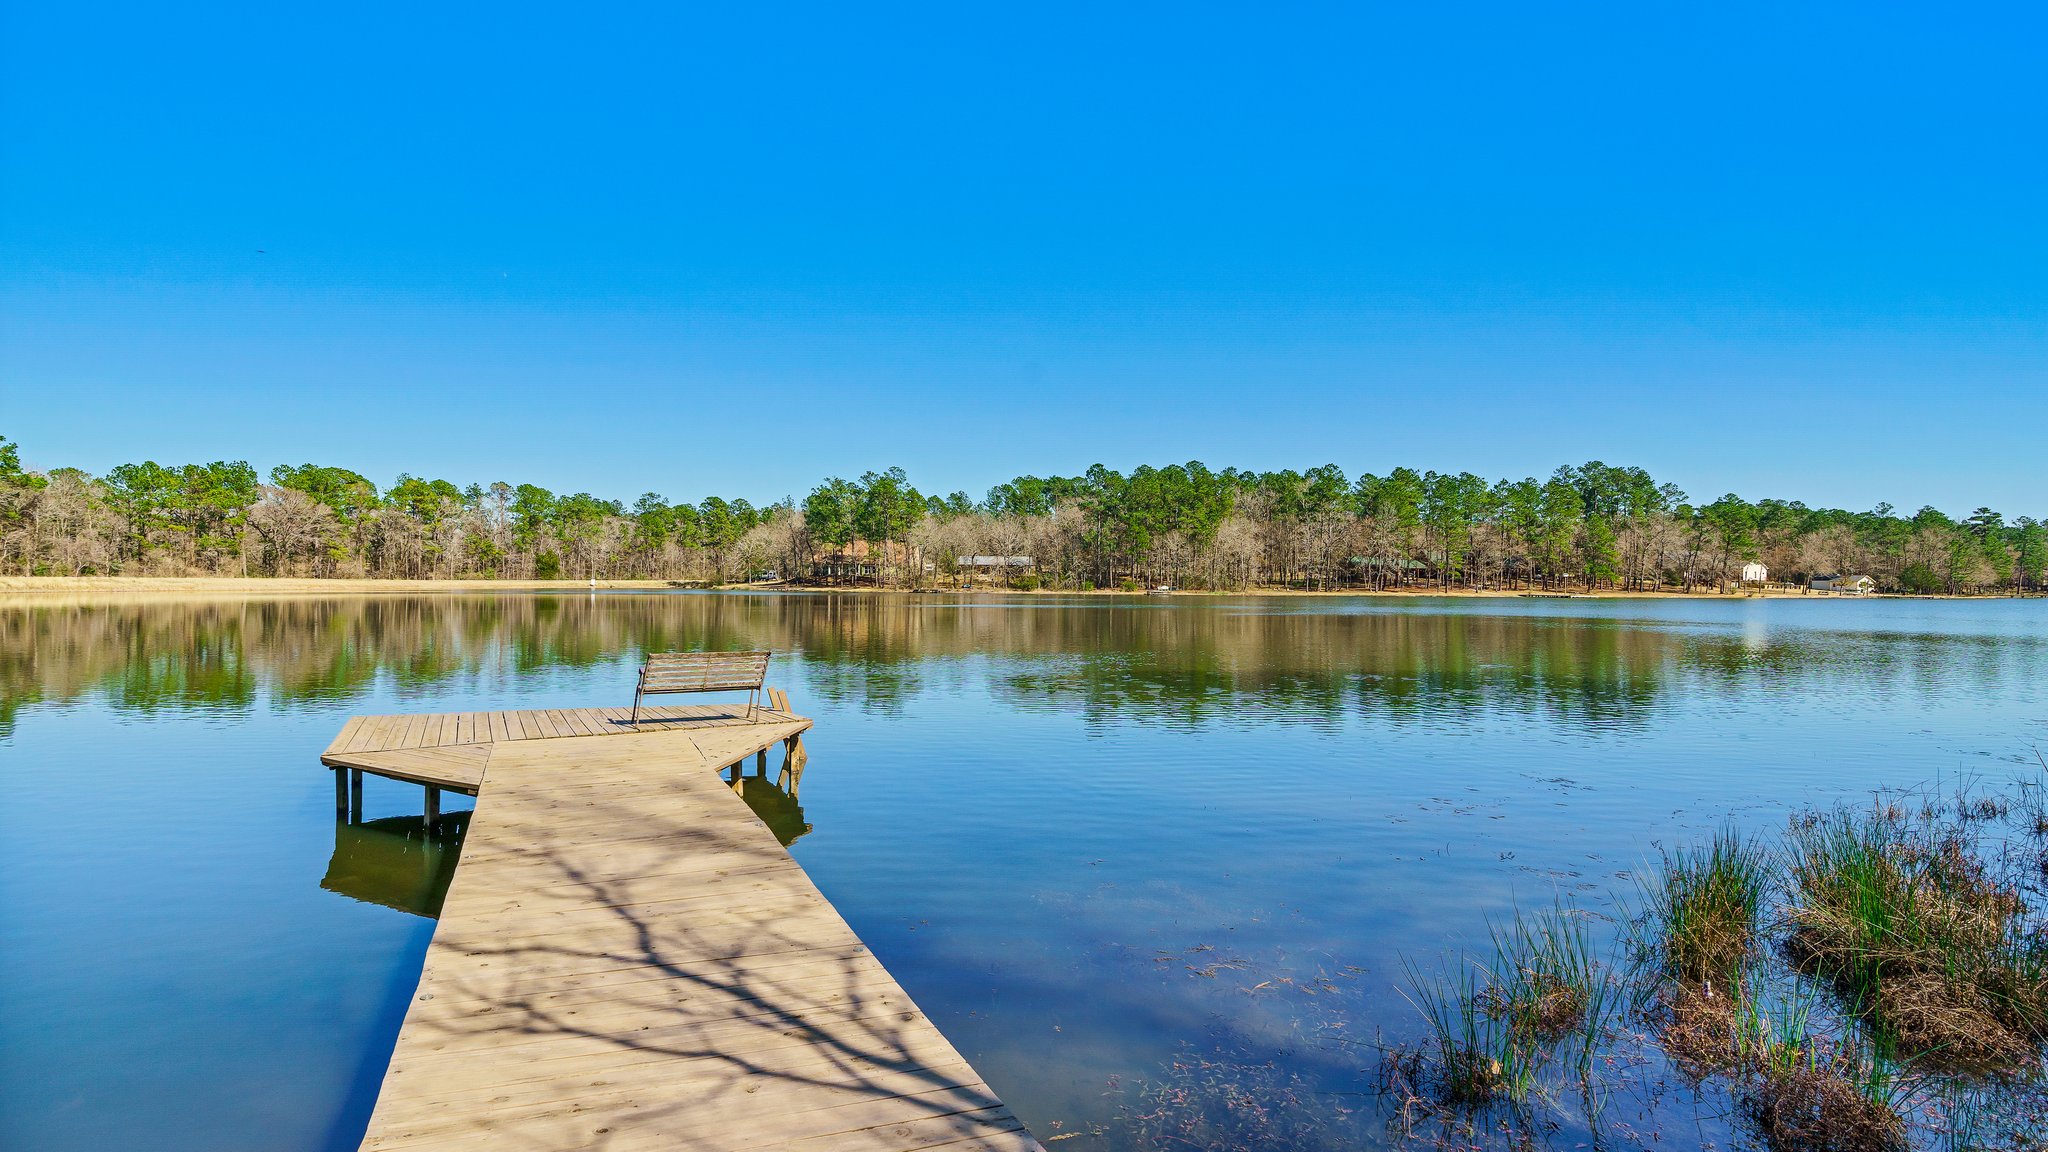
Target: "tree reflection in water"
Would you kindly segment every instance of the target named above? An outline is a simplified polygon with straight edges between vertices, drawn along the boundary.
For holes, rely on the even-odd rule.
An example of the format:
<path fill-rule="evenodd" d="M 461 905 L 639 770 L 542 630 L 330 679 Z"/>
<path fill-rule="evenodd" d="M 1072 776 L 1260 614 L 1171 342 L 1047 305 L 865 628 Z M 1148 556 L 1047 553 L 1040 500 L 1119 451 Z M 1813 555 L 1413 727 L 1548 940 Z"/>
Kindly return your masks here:
<path fill-rule="evenodd" d="M 2044 672 L 2042 645 L 2033 637 L 1855 632 L 1751 634 L 1674 619 L 1572 616 L 1507 600 L 1425 612 L 1361 601 L 1010 599 L 822 594 L 446 595 L 112 602 L 46 597 L 0 606 L 0 734 L 24 705 L 98 697 L 116 709 L 245 712 L 263 705 L 360 699 L 383 677 L 404 697 L 423 698 L 465 681 L 516 684 L 542 673 L 632 665 L 644 651 L 763 648 L 795 658 L 802 694 L 888 715 L 921 692 L 967 678 L 963 660 L 998 661 L 990 678 L 1007 704 L 1169 724 L 1319 722 L 1353 710 L 1395 722 L 1442 722 L 1500 712 L 1542 715 L 1593 731 L 1644 724 L 1653 703 L 1673 689 L 1751 686 L 1759 677 L 1789 680 L 1853 666 L 1868 683 L 1942 673 L 1993 680 Z"/>

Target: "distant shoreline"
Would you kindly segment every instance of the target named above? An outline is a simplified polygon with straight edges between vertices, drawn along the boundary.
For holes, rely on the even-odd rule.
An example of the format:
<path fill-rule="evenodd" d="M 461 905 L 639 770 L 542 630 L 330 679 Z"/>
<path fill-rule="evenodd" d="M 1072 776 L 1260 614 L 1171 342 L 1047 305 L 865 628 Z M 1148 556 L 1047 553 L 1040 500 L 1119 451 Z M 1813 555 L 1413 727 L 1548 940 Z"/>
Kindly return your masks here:
<path fill-rule="evenodd" d="M 126 597 L 173 596 L 235 596 L 290 597 L 589 591 L 588 580 L 519 580 L 497 579 L 427 580 L 355 578 L 324 578 L 97 576 L 0 576 L 0 596 L 35 598 L 60 594 Z M 1552 592 L 1490 589 L 1344 589 L 1338 590 L 1258 589 L 1230 592 L 1179 590 L 1166 593 L 1125 592 L 1116 590 L 888 589 L 774 584 L 717 586 L 705 590 L 734 592 L 1039 597 L 1124 597 L 1146 595 L 1181 598 L 1220 598 L 1229 596 L 1520 599 L 1738 600 L 1749 599 L 2014 599 L 2009 596 L 1904 596 L 1888 594 L 1836 596 L 1779 590 L 1739 593 L 1613 590 Z M 597 581 L 598 591 L 667 591 L 673 586 L 663 579 Z"/>

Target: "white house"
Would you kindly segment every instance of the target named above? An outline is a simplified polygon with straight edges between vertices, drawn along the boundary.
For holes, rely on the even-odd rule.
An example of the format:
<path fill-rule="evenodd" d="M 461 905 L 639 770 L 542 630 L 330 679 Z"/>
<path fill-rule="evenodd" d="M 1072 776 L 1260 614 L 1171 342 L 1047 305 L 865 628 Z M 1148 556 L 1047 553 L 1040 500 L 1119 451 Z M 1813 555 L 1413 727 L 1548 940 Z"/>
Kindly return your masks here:
<path fill-rule="evenodd" d="M 1873 578 L 1863 575 L 1841 575 L 1813 579 L 1810 588 L 1814 591 L 1846 595 L 1866 595 L 1876 591 L 1876 583 Z"/>
<path fill-rule="evenodd" d="M 1743 584 L 1762 584 L 1767 582 L 1769 578 L 1767 566 L 1759 562 L 1751 561 L 1742 566 L 1740 579 Z"/>

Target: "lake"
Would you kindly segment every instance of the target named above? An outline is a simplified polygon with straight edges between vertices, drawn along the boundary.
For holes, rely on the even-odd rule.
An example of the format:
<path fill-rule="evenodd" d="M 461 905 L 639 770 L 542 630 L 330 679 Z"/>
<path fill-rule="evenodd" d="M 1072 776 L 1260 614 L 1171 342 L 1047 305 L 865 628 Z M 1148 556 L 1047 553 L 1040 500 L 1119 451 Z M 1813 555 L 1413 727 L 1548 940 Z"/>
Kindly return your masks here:
<path fill-rule="evenodd" d="M 1768 832 L 1799 807 L 1927 782 L 2040 776 L 2034 748 L 2048 748 L 2048 604 L 2017 601 L 1014 597 L 598 593 L 127 601 L 53 596 L 0 607 L 0 1147 L 30 1149 L 350 1149 L 359 1140 L 427 943 L 460 831 L 423 835 L 418 788 L 370 779 L 363 826 L 337 825 L 321 751 L 349 714 L 627 704 L 645 650 L 770 648 L 771 677 L 815 723 L 802 793 L 762 811 L 812 877 L 901 983 L 1041 1139 L 1078 1132 L 1061 1150 L 1145 1146 L 1162 1107 L 1195 1107 L 1236 1085 L 1284 1101 L 1293 1145 L 1371 1143 L 1374 1043 L 1415 1034 L 1402 966 L 1485 943 L 1489 921 L 1562 899 L 1607 912 L 1660 850 L 1731 825 Z"/>

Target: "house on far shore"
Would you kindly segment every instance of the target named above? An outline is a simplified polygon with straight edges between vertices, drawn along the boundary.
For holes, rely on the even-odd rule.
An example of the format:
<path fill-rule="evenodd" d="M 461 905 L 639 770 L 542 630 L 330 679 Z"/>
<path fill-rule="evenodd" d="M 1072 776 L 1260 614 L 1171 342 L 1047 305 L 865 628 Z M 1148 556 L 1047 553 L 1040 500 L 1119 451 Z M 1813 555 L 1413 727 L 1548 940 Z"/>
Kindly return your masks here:
<path fill-rule="evenodd" d="M 1763 584 L 1768 582 L 1769 576 L 1767 567 L 1760 562 L 1752 561 L 1745 564 L 1741 569 L 1740 582 L 1744 584 Z"/>
<path fill-rule="evenodd" d="M 1866 595 L 1876 592 L 1876 583 L 1873 578 L 1863 575 L 1841 575 L 1813 579 L 1810 586 L 1812 591 L 1846 595 Z"/>
<path fill-rule="evenodd" d="M 956 570 L 969 585 L 979 580 L 1015 587 L 1019 580 L 1028 576 L 1035 565 L 1032 556 L 1004 556 L 972 555 L 956 558 Z M 1036 586 L 1029 580 L 1024 580 L 1025 586 Z"/>

